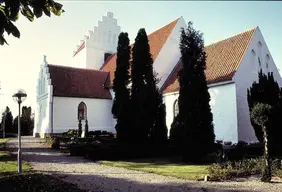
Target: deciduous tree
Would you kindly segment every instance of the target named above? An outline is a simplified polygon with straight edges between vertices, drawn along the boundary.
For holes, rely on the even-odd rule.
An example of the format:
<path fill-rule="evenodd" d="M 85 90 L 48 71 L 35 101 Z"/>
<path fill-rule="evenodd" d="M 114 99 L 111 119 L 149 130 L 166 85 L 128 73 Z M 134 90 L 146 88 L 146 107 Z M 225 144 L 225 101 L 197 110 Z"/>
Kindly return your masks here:
<path fill-rule="evenodd" d="M 55 15 L 60 16 L 62 12 L 65 12 L 62 8 L 63 5 L 52 0 L 0 0 L 0 45 L 4 45 L 4 43 L 8 44 L 4 37 L 4 35 L 5 31 L 8 35 L 12 34 L 15 37 L 20 38 L 20 32 L 19 30 L 14 24 L 19 18 L 20 15 L 22 15 L 32 22 L 33 21 L 35 17 L 39 18 L 44 14 L 50 17 L 52 12 Z"/>

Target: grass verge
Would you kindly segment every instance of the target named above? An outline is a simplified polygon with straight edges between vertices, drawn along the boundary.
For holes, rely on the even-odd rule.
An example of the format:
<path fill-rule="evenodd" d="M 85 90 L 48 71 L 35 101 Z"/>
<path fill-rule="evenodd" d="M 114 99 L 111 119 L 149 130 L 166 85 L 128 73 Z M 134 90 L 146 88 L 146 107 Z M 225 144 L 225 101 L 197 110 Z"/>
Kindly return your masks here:
<path fill-rule="evenodd" d="M 0 150 L 0 176 L 3 175 L 7 175 L 12 174 L 17 172 L 17 162 L 16 157 L 11 155 L 7 152 L 1 152 Z M 31 169 L 31 167 L 27 162 L 23 161 L 22 168 L 23 171 L 27 171 Z"/>
<path fill-rule="evenodd" d="M 3 147 L 5 146 L 0 146 L 0 177 L 6 176 L 7 175 L 11 175 L 17 173 L 17 167 L 18 167 L 17 163 L 17 159 L 16 155 L 11 155 L 8 151 L 4 151 L 7 150 Z M 28 171 L 32 168 L 31 167 L 28 163 L 28 162 L 23 161 L 22 168 L 23 172 Z M 6 143 L 9 139 L 5 138 L 6 139 L 1 138 L 3 139 L 0 139 L 0 144 Z"/>
<path fill-rule="evenodd" d="M 153 173 L 166 176 L 170 176 L 182 179 L 193 180 L 202 180 L 206 174 L 207 176 L 208 174 L 207 168 L 210 166 L 208 165 L 193 165 L 179 164 L 163 163 L 155 162 L 146 162 L 124 161 L 98 161 L 102 164 L 110 166 L 120 167 L 132 170 L 134 170 L 146 172 Z"/>
<path fill-rule="evenodd" d="M 10 139 L 7 138 L 0 138 L 0 143 L 5 143 Z"/>

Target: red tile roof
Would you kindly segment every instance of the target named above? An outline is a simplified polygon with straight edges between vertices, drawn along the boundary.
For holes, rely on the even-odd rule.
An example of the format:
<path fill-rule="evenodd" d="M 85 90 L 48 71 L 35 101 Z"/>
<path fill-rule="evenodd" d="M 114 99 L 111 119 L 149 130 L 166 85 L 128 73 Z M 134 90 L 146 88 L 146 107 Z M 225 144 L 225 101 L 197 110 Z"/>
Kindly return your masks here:
<path fill-rule="evenodd" d="M 54 65 L 48 64 L 52 86 L 53 85 L 53 96 L 70 97 L 92 98 L 107 99 L 112 99 L 110 92 L 107 88 L 110 82 L 108 77 L 109 73 L 101 71 L 87 69 L 83 69 L 64 66 Z"/>
<path fill-rule="evenodd" d="M 206 70 L 205 72 L 208 83 L 209 84 L 217 83 L 232 80 L 233 77 L 238 68 L 245 53 L 247 49 L 253 35 L 256 29 L 256 28 L 249 30 L 226 39 L 210 45 L 206 46 L 205 49 L 207 56 L 206 64 L 207 64 Z M 175 92 L 179 90 L 179 85 L 177 75 L 182 66 L 181 58 L 162 87 L 163 93 Z"/>
<path fill-rule="evenodd" d="M 158 55 L 161 49 L 167 40 L 169 36 L 174 28 L 176 24 L 180 18 L 179 18 L 157 30 L 149 35 L 148 36 L 149 43 L 150 47 L 150 50 L 153 60 L 154 61 Z M 110 72 L 110 81 L 112 84 L 114 77 L 114 73 L 116 66 L 116 61 L 117 57 L 115 53 L 114 55 L 112 55 L 110 59 L 106 61 L 102 67 L 101 68 L 102 71 Z M 131 46 L 132 49 L 133 45 L 133 43 Z"/>

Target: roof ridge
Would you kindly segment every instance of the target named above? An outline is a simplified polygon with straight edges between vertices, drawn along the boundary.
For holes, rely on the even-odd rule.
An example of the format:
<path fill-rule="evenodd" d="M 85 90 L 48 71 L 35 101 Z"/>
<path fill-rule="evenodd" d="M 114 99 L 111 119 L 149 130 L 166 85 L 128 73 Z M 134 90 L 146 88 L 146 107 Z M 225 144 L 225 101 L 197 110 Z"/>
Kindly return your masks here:
<path fill-rule="evenodd" d="M 217 41 L 208 45 L 205 46 L 205 48 L 211 46 L 222 42 L 233 38 L 249 32 L 253 32 L 252 31 L 254 32 L 258 27 L 259 26 L 252 28 L 239 33 L 233 35 L 223 39 L 219 41 Z"/>
<path fill-rule="evenodd" d="M 73 69 L 77 70 L 92 71 L 100 72 L 107 73 L 107 72 L 99 70 L 93 69 L 78 68 L 76 67 L 68 66 L 53 64 L 46 64 L 49 66 L 50 65 L 51 66 L 65 68 Z"/>

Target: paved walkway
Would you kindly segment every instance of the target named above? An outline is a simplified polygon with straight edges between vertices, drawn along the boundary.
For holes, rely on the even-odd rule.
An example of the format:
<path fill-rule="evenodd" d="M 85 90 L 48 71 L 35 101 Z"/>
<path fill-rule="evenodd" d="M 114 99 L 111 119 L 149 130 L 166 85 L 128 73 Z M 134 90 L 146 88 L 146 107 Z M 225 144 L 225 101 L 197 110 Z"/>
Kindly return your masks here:
<path fill-rule="evenodd" d="M 219 192 L 233 192 L 237 191 L 248 192 L 254 191 L 267 192 L 282 192 L 282 183 L 265 184 L 257 181 L 257 179 L 252 179 L 251 181 L 237 182 L 203 182 L 189 181 L 148 173 L 107 166 L 92 162 L 79 157 L 71 157 L 47 147 L 43 139 L 37 139 L 30 137 L 22 137 L 23 159 L 29 162 L 32 166 L 33 170 L 42 172 L 56 176 L 67 182 L 76 183 L 80 188 L 85 189 L 90 192 L 136 192 L 181 192 L 185 191 L 194 192 L 211 192 L 215 191 Z M 17 139 L 11 139 L 8 143 L 9 148 L 16 153 L 17 147 Z"/>

